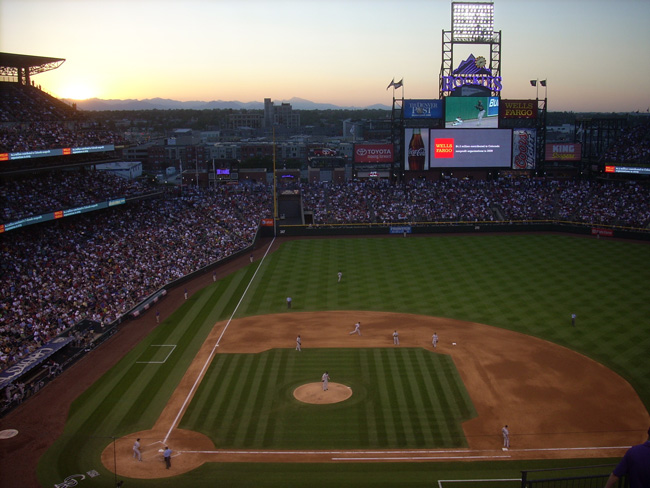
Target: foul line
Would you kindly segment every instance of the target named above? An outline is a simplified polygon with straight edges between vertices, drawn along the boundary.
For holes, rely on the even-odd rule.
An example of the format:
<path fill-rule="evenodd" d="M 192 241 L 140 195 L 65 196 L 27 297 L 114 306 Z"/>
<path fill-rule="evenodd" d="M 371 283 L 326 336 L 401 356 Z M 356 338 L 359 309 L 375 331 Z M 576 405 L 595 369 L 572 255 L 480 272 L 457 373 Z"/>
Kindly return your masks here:
<path fill-rule="evenodd" d="M 136 361 L 136 364 L 164 364 L 175 349 L 177 345 L 157 344 L 153 344 L 149 347 L 170 347 L 172 348 L 167 355 L 163 361 Z"/>
<path fill-rule="evenodd" d="M 201 380 L 207 368 L 211 362 L 217 348 L 222 338 L 230 324 L 259 270 L 262 263 L 268 254 L 276 238 L 274 237 L 268 247 L 262 258 L 259 262 L 257 267 L 253 275 L 226 324 L 222 332 L 217 340 L 208 357 L 183 403 L 177 415 L 169 429 L 162 443 L 166 443 L 171 434 L 172 430 L 177 426 L 183 413 L 193 394 Z"/>

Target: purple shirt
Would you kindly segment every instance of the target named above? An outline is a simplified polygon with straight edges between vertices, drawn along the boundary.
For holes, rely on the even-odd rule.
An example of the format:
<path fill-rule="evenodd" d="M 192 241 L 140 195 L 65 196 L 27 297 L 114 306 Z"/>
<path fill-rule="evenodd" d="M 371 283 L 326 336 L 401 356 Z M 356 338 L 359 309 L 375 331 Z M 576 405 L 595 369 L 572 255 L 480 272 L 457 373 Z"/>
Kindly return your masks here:
<path fill-rule="evenodd" d="M 612 473 L 620 478 L 627 475 L 630 488 L 646 488 L 650 487 L 650 440 L 642 444 L 631 447 L 627 452 Z"/>

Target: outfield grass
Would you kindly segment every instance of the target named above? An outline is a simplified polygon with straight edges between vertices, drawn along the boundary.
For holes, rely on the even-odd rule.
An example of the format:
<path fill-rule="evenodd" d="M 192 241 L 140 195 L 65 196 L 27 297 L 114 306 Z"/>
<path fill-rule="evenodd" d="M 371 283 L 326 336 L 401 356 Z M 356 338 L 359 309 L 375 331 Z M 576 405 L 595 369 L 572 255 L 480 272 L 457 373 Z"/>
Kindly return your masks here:
<path fill-rule="evenodd" d="M 215 322 L 230 317 L 256 270 L 257 275 L 236 313 L 244 316 L 286 312 L 285 296 L 293 296 L 293 311 L 365 310 L 415 313 L 484 323 L 537 336 L 579 351 L 614 369 L 634 386 L 647 408 L 650 404 L 647 353 L 650 348 L 650 266 L 650 248 L 647 244 L 551 235 L 401 237 L 290 241 L 264 260 L 257 271 L 259 261 L 196 294 L 73 404 L 63 437 L 47 452 L 39 465 L 39 476 L 44 486 L 51 486 L 71 474 L 95 469 L 101 475 L 93 480 L 93 486 L 112 486 L 113 474 L 102 467 L 99 457 L 112 438 L 150 428 Z M 518 477 L 519 463 L 463 463 L 462 469 L 446 463 L 418 463 L 414 465 L 269 465 L 211 464 L 181 478 L 181 486 L 213 486 L 221 481 L 224 486 L 293 486 L 308 484 L 315 486 L 421 486 L 441 479 Z M 202 427 L 219 445 L 270 446 L 287 441 L 253 425 L 237 423 L 222 433 L 223 424 Z M 423 440 L 414 435 L 398 438 L 397 429 L 378 420 L 375 428 L 349 438 L 349 444 L 416 445 Z M 213 364 L 207 378 L 220 388 L 201 391 L 182 422 L 198 424 L 200 416 L 210 410 L 209 394 L 229 396 L 228 386 L 219 384 L 223 369 Z M 233 355 L 218 361 L 250 362 L 246 382 L 259 382 L 253 363 L 283 357 L 282 349 L 259 355 Z M 174 352 L 163 365 L 141 363 L 164 353 L 150 349 L 155 344 L 175 344 Z M 301 374 L 285 368 L 279 395 L 285 394 Z M 128 481 L 128 486 L 179 486 L 179 480 Z M 570 327 L 570 313 L 577 313 L 577 327 Z M 372 406 L 391 399 L 370 398 Z M 364 378 L 349 378 L 363 389 Z M 363 361 L 362 356 L 353 355 L 345 361 Z M 337 284 L 337 271 L 343 271 L 343 282 Z M 403 352 L 407 361 L 418 350 Z M 371 356 L 385 354 L 379 350 L 365 352 Z M 425 421 L 419 417 L 410 421 L 412 426 Z M 379 367 L 385 361 L 381 358 L 372 360 Z M 235 410 L 225 402 L 220 408 Z"/>

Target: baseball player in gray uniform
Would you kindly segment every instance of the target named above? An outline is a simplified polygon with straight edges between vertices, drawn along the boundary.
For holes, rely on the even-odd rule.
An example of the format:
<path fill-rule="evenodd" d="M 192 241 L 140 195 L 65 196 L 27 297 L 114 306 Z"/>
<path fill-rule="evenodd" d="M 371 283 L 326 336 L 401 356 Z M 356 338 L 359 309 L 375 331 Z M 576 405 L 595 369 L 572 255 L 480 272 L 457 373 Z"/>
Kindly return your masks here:
<path fill-rule="evenodd" d="M 140 447 L 140 438 L 139 438 L 134 442 L 133 449 L 133 457 L 138 459 L 138 461 L 142 461 L 142 457 Z"/>
<path fill-rule="evenodd" d="M 355 329 L 348 334 L 351 335 L 355 333 L 356 333 L 359 335 L 361 335 L 360 326 L 360 322 L 357 322 L 355 325 Z"/>
<path fill-rule="evenodd" d="M 297 351 L 301 351 L 301 339 L 300 335 L 298 335 L 296 341 L 296 349 Z"/>
<path fill-rule="evenodd" d="M 328 372 L 326 371 L 322 376 L 323 391 L 327 391 L 328 389 L 328 383 L 330 378 Z"/>
<path fill-rule="evenodd" d="M 509 433 L 508 426 L 506 425 L 502 428 L 503 442 L 503 450 L 508 450 L 510 446 L 509 437 Z"/>

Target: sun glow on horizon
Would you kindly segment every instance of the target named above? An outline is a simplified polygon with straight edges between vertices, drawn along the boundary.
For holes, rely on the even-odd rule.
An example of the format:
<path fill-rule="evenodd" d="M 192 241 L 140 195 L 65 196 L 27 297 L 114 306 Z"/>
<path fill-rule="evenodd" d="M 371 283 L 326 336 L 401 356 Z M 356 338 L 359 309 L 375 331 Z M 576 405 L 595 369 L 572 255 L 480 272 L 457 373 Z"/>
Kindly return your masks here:
<path fill-rule="evenodd" d="M 59 94 L 59 98 L 62 98 L 74 100 L 85 100 L 96 97 L 95 90 L 88 86 L 82 83 L 72 83 L 64 86 L 58 90 Z"/>

